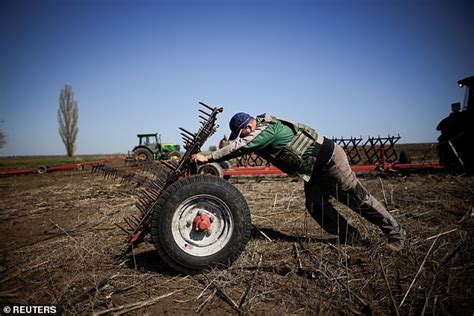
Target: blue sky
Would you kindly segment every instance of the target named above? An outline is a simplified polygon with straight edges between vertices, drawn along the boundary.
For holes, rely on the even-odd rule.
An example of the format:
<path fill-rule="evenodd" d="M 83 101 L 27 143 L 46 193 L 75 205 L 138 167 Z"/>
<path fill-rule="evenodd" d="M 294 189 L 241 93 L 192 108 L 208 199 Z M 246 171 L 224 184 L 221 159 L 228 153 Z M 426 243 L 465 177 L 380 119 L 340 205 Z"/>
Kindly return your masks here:
<path fill-rule="evenodd" d="M 205 146 L 215 145 L 224 134 L 228 134 L 228 121 L 235 112 L 244 111 L 252 114 L 269 113 L 308 124 L 327 137 L 373 136 L 400 135 L 405 143 L 436 141 L 438 134 L 435 129 L 438 122 L 450 112 L 450 104 L 464 98 L 455 81 L 474 74 L 474 28 L 472 23 L 473 1 L 390 0 L 240 1 L 170 1 L 111 0 L 89 1 L 2 1 L 0 7 L 0 127 L 7 135 L 7 143 L 0 151 L 1 156 L 64 154 L 65 150 L 58 133 L 57 115 L 59 92 L 66 83 L 72 86 L 79 109 L 79 133 L 76 145 L 76 154 L 116 153 L 129 151 L 137 142 L 136 133 L 159 132 L 165 142 L 181 142 L 178 127 L 197 131 L 199 101 L 225 108 L 219 118 L 220 129 Z"/>

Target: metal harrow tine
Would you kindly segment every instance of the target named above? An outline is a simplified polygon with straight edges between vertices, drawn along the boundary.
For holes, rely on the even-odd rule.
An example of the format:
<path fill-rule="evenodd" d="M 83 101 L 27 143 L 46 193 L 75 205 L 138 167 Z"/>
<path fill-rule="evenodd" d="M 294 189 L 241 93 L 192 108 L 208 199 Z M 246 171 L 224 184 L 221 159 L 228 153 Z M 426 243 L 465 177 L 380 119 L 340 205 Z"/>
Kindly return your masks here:
<path fill-rule="evenodd" d="M 96 164 L 92 166 L 92 168 L 91 172 L 93 173 L 100 172 L 105 165 L 106 164 L 102 163 L 100 164 Z"/>
<path fill-rule="evenodd" d="M 212 111 L 216 110 L 215 109 L 209 106 L 202 102 L 199 102 L 199 104 L 200 104 L 208 109 Z"/>
<path fill-rule="evenodd" d="M 170 169 L 170 170 L 174 171 L 176 168 L 176 166 L 175 166 L 170 163 L 166 161 L 162 161 L 163 165 Z"/>
<path fill-rule="evenodd" d="M 134 219 L 136 223 L 139 223 L 141 219 L 138 218 L 133 215 L 130 215 L 130 217 Z"/>
<path fill-rule="evenodd" d="M 116 223 L 115 222 L 115 226 L 116 226 L 123 231 L 124 231 L 127 236 L 130 234 L 130 231 L 126 229 L 120 225 Z"/>
<path fill-rule="evenodd" d="M 209 118 L 211 115 L 211 114 L 206 112 L 201 109 L 199 109 L 199 112 L 203 113 L 203 114 L 208 116 Z"/>
<path fill-rule="evenodd" d="M 142 213 L 143 216 L 148 208 L 149 204 L 149 203 L 144 201 L 140 201 L 142 200 L 135 202 L 135 206 L 139 209 L 140 213 Z"/>
<path fill-rule="evenodd" d="M 124 220 L 125 222 L 131 229 L 133 232 L 137 227 L 137 223 L 135 223 L 127 217 L 124 217 Z"/>
<path fill-rule="evenodd" d="M 181 127 L 179 127 L 180 130 L 184 132 L 184 133 L 188 135 L 192 138 L 195 138 L 196 137 L 196 133 L 193 133 Z"/>

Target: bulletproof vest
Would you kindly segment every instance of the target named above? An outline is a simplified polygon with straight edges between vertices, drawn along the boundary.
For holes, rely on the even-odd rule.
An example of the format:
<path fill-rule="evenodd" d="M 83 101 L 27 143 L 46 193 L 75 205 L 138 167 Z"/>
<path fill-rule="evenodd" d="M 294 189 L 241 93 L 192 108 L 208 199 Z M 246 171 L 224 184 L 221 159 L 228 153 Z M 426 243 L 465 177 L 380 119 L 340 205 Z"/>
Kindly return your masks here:
<path fill-rule="evenodd" d="M 319 145 L 323 143 L 324 138 L 320 135 L 312 128 L 306 125 L 273 116 L 263 114 L 256 117 L 257 122 L 265 124 L 276 120 L 289 127 L 293 131 L 294 135 L 293 137 L 282 149 L 275 153 L 271 154 L 264 154 L 269 161 L 277 167 L 288 174 L 293 175 L 298 173 L 311 174 L 316 157 L 311 157 L 311 161 L 305 165 L 304 162 L 303 155 L 312 144 Z"/>

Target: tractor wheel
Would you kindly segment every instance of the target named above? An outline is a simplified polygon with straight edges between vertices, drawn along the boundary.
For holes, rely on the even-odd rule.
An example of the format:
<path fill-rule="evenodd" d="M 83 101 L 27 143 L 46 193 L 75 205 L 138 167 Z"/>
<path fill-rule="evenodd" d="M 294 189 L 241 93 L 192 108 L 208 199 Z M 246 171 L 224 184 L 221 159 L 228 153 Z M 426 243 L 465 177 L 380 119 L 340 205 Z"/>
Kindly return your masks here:
<path fill-rule="evenodd" d="M 180 160 L 181 156 L 181 154 L 177 151 L 173 151 L 169 153 L 169 159 L 174 160 Z"/>
<path fill-rule="evenodd" d="M 224 177 L 224 173 L 223 169 L 220 164 L 216 163 L 210 163 L 206 164 L 199 166 L 198 171 L 199 174 L 205 174 L 217 176 L 217 177 L 222 178 Z"/>
<path fill-rule="evenodd" d="M 163 191 L 157 202 L 153 211 L 151 232 L 154 245 L 159 255 L 169 266 L 178 271 L 187 274 L 195 274 L 214 267 L 225 267 L 230 265 L 240 254 L 244 249 L 250 237 L 252 227 L 249 207 L 243 195 L 233 186 L 225 180 L 212 176 L 199 174 L 190 176 L 176 182 Z"/>
<path fill-rule="evenodd" d="M 153 153 L 150 151 L 144 148 L 139 148 L 133 152 L 136 160 L 139 161 L 152 161 L 153 159 Z"/>
<path fill-rule="evenodd" d="M 37 169 L 37 173 L 39 174 L 43 174 L 47 172 L 48 171 L 48 167 L 46 166 L 42 166 L 44 165 L 40 166 Z"/>
<path fill-rule="evenodd" d="M 399 163 L 402 164 L 409 164 L 411 163 L 411 159 L 409 155 L 406 151 L 402 150 L 399 155 Z"/>
<path fill-rule="evenodd" d="M 222 161 L 224 162 L 220 162 L 219 165 L 224 169 L 228 169 L 232 167 L 232 164 L 228 161 Z"/>

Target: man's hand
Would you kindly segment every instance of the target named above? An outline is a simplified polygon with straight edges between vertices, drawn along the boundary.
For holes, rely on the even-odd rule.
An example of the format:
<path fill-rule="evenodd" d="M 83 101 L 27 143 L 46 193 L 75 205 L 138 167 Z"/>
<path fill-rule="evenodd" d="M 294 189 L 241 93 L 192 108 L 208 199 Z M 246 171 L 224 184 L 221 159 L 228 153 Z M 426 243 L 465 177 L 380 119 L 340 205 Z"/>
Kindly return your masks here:
<path fill-rule="evenodd" d="M 191 156 L 191 160 L 192 162 L 196 162 L 200 164 L 207 163 L 208 161 L 208 159 L 206 155 L 198 153 Z"/>

